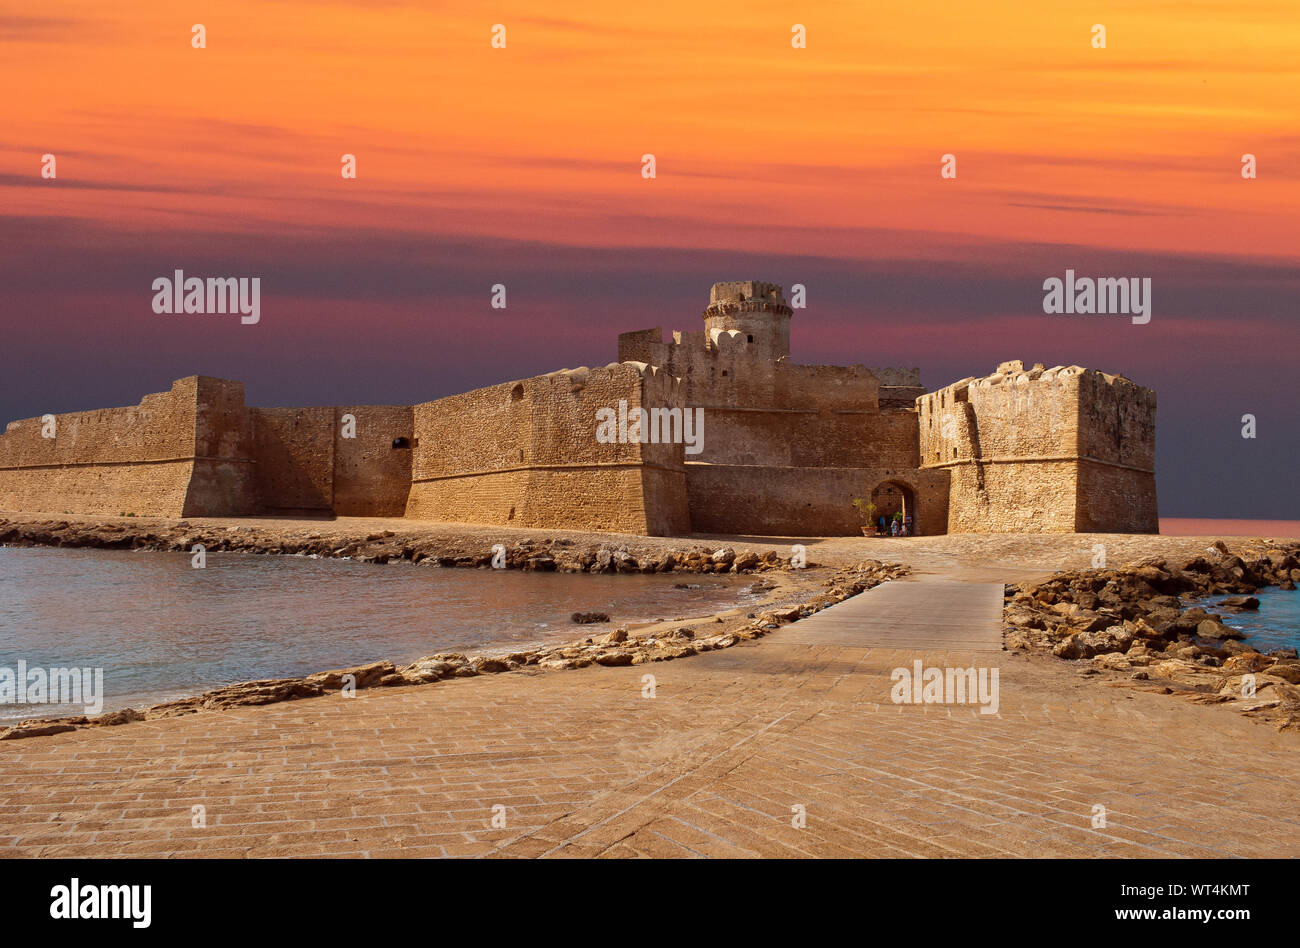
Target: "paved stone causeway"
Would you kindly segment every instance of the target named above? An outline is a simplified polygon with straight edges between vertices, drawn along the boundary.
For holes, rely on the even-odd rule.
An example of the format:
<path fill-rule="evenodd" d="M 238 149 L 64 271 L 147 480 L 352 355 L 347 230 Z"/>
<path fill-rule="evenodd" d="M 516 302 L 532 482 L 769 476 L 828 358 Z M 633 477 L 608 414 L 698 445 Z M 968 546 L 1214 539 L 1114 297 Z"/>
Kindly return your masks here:
<path fill-rule="evenodd" d="M 1002 651 L 1001 619 L 1004 587 L 1002 583 L 974 583 L 943 581 L 920 577 L 918 581 L 907 580 L 885 583 L 803 620 L 800 625 L 800 641 L 818 644 L 894 648 L 939 648 L 981 651 Z"/>
<path fill-rule="evenodd" d="M 986 632 L 946 633 L 940 618 L 972 610 L 989 589 L 899 582 L 860 600 L 911 614 L 928 639 L 886 647 L 888 633 L 862 619 L 795 623 L 759 641 L 687 659 L 634 667 L 503 674 L 132 724 L 0 744 L 0 856 L 1085 856 L 1300 856 L 1300 822 L 1294 803 L 1300 763 L 1296 736 L 1177 698 L 1101 686 L 1062 662 L 989 651 Z M 890 671 L 919 659 L 930 666 L 994 666 L 1001 672 L 999 713 L 983 714 L 973 705 L 897 705 L 890 702 Z M 1093 828 L 1095 807 L 1105 807 L 1106 826 Z"/>

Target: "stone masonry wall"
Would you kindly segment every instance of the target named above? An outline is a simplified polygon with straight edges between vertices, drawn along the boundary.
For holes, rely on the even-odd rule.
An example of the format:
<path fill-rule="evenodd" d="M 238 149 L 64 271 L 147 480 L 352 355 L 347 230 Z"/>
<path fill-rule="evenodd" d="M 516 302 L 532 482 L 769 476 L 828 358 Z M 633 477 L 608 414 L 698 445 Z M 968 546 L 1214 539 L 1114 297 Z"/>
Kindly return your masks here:
<path fill-rule="evenodd" d="M 1073 530 L 1080 532 L 1119 533 L 1159 533 L 1159 526 L 1154 473 L 1137 471 L 1085 460 L 1079 464 L 1079 498 Z"/>
<path fill-rule="evenodd" d="M 40 417 L 11 422 L 0 439 L 0 509 L 62 513 L 183 515 L 194 463 L 196 409 L 199 379 L 193 377 L 176 381 L 169 392 L 146 395 L 137 406 L 60 414 L 55 416 L 55 438 L 42 438 Z"/>
<path fill-rule="evenodd" d="M 328 514 L 333 508 L 333 488 L 335 429 L 335 410 L 330 407 L 288 408 L 251 408 L 256 435 L 254 453 L 257 490 L 263 512 L 274 514 Z"/>
<path fill-rule="evenodd" d="M 579 369 L 493 386 L 415 406 L 413 416 L 416 445 L 412 466 L 412 485 L 406 515 L 415 518 L 536 527 L 572 527 L 656 535 L 687 530 L 682 444 L 601 443 L 596 439 L 598 409 L 618 410 L 621 399 L 629 408 L 682 407 L 679 385 L 667 376 L 647 367 L 627 363 L 592 369 Z"/>
<path fill-rule="evenodd" d="M 267 513 L 399 517 L 404 515 L 410 486 L 412 448 L 393 448 L 394 439 L 412 437 L 412 409 L 408 406 L 332 406 L 307 408 L 250 408 L 255 434 L 255 477 L 261 510 Z M 344 437 L 344 416 L 352 415 L 354 437 Z"/>
<path fill-rule="evenodd" d="M 179 516 L 235 516 L 271 513 L 365 516 L 402 516 L 410 483 L 410 449 L 392 449 L 393 438 L 411 436 L 411 408 L 404 406 L 375 406 L 303 408 L 245 408 L 242 383 L 201 376 L 176 381 L 169 392 L 146 395 L 138 406 L 55 415 L 55 438 L 41 438 L 41 418 L 12 422 L 0 439 L 0 509 L 77 513 Z M 349 412 L 357 418 L 356 439 L 341 438 L 341 416 Z"/>
<path fill-rule="evenodd" d="M 244 404 L 244 390 L 241 382 L 201 376 L 196 379 L 196 407 L 193 435 L 195 458 L 182 516 L 233 516 L 253 514 L 259 509 L 253 456 L 254 434 L 251 417 Z"/>
<path fill-rule="evenodd" d="M 914 469 L 746 466 L 687 463 L 687 483 L 692 530 L 705 533 L 802 537 L 860 535 L 862 522 L 852 503 L 854 498 L 870 499 L 874 488 L 886 482 L 905 485 L 911 492 L 922 535 L 939 534 L 947 532 L 948 475 L 946 471 L 919 472 Z"/>
<path fill-rule="evenodd" d="M 1123 378 L 1085 369 L 1078 377 L 1080 412 L 1077 426 L 1080 456 L 1134 468 L 1148 472 L 1154 471 L 1156 397 L 1154 392 Z"/>
<path fill-rule="evenodd" d="M 1007 363 L 1002 370 L 982 379 L 967 379 L 918 399 L 921 461 L 924 468 L 951 470 L 948 532 L 1065 532 L 1073 529 L 1077 490 L 1077 373 L 1060 369 L 1025 373 L 1020 363 Z"/>
<path fill-rule="evenodd" d="M 682 380 L 686 405 L 704 407 L 707 421 L 704 454 L 690 460 L 719 464 L 830 467 L 915 467 L 917 463 L 917 417 L 914 409 L 882 412 L 878 405 L 880 384 L 875 374 L 862 366 L 808 366 L 768 360 L 758 348 L 739 332 L 675 333 L 673 343 L 663 343 L 660 328 L 619 335 L 619 358 L 650 362 Z M 917 370 L 889 369 L 891 382 L 914 382 Z"/>
<path fill-rule="evenodd" d="M 405 438 L 409 443 L 413 435 L 413 409 L 409 406 L 342 406 L 334 409 L 333 429 L 335 433 L 333 479 L 333 510 L 339 516 L 403 517 L 410 492 L 413 446 L 393 448 L 395 439 Z M 343 417 L 350 413 L 356 422 L 354 438 L 342 438 Z"/>
<path fill-rule="evenodd" d="M 1126 462 L 1149 467 L 1154 443 L 1154 394 L 1131 382 L 1074 366 L 1025 370 L 1020 362 L 1004 363 L 995 374 L 982 379 L 967 379 L 918 399 L 920 457 L 923 468 L 951 470 L 949 532 L 1068 532 L 1107 526 L 1133 533 L 1156 530 L 1154 481 L 1150 471 L 1111 467 Z M 1091 451 L 1097 462 L 1086 463 Z"/>
<path fill-rule="evenodd" d="M 1159 532 L 1154 471 L 1156 393 L 1118 377 L 1088 370 L 1079 377 L 1081 401 L 1078 427 L 1081 461 L 1079 469 L 1079 490 L 1075 529 L 1082 532 Z"/>

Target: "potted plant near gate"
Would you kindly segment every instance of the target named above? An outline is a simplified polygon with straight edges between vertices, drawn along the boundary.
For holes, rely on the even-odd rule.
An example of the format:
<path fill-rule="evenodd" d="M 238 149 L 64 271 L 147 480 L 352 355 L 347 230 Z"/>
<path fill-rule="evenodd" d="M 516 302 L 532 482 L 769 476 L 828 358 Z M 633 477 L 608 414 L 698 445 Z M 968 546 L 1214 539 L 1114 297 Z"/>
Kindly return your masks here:
<path fill-rule="evenodd" d="M 875 504 L 863 498 L 859 497 L 852 500 L 852 505 L 858 510 L 862 523 L 861 528 L 864 536 L 874 536 L 877 532 L 875 517 L 877 509 Z"/>

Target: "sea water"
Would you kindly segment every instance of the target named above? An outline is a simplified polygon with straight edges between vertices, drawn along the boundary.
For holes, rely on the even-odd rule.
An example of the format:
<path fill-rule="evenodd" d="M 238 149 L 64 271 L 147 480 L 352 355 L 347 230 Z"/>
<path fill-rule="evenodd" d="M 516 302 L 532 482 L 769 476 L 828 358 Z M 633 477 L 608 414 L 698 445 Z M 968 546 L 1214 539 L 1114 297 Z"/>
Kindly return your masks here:
<path fill-rule="evenodd" d="M 1260 652 L 1267 652 L 1273 649 L 1289 647 L 1300 649 L 1300 591 L 1267 588 L 1253 594 L 1261 602 L 1258 611 L 1231 612 L 1218 610 L 1214 607 L 1226 597 L 1217 595 L 1194 603 L 1223 616 L 1224 624 L 1248 634 L 1245 642 Z"/>
<path fill-rule="evenodd" d="M 400 664 L 435 652 L 501 651 L 603 635 L 619 623 L 698 616 L 759 600 L 751 578 L 666 574 L 599 575 L 442 568 L 402 563 L 387 565 L 310 557 L 208 552 L 205 569 L 192 569 L 190 553 L 0 547 L 0 669 L 67 668 L 104 669 L 105 710 L 146 705 L 252 679 L 297 676 L 384 659 Z M 81 706 L 0 703 L 0 723 L 27 718 L 86 713 Z M 608 612 L 613 624 L 575 625 L 568 618 L 576 612 Z"/>

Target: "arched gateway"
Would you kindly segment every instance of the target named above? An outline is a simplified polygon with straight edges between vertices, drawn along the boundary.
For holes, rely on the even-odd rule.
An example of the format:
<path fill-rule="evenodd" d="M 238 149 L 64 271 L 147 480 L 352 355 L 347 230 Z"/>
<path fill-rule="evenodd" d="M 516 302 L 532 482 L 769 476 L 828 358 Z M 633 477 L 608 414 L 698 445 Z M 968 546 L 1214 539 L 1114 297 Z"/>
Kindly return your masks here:
<path fill-rule="evenodd" d="M 920 521 L 919 514 L 916 507 L 915 492 L 910 486 L 899 481 L 890 480 L 883 482 L 872 491 L 871 502 L 876 505 L 876 518 L 883 516 L 887 522 L 893 519 L 896 513 L 901 513 L 904 519 L 910 516 L 912 520 L 911 534 L 916 534 Z"/>

